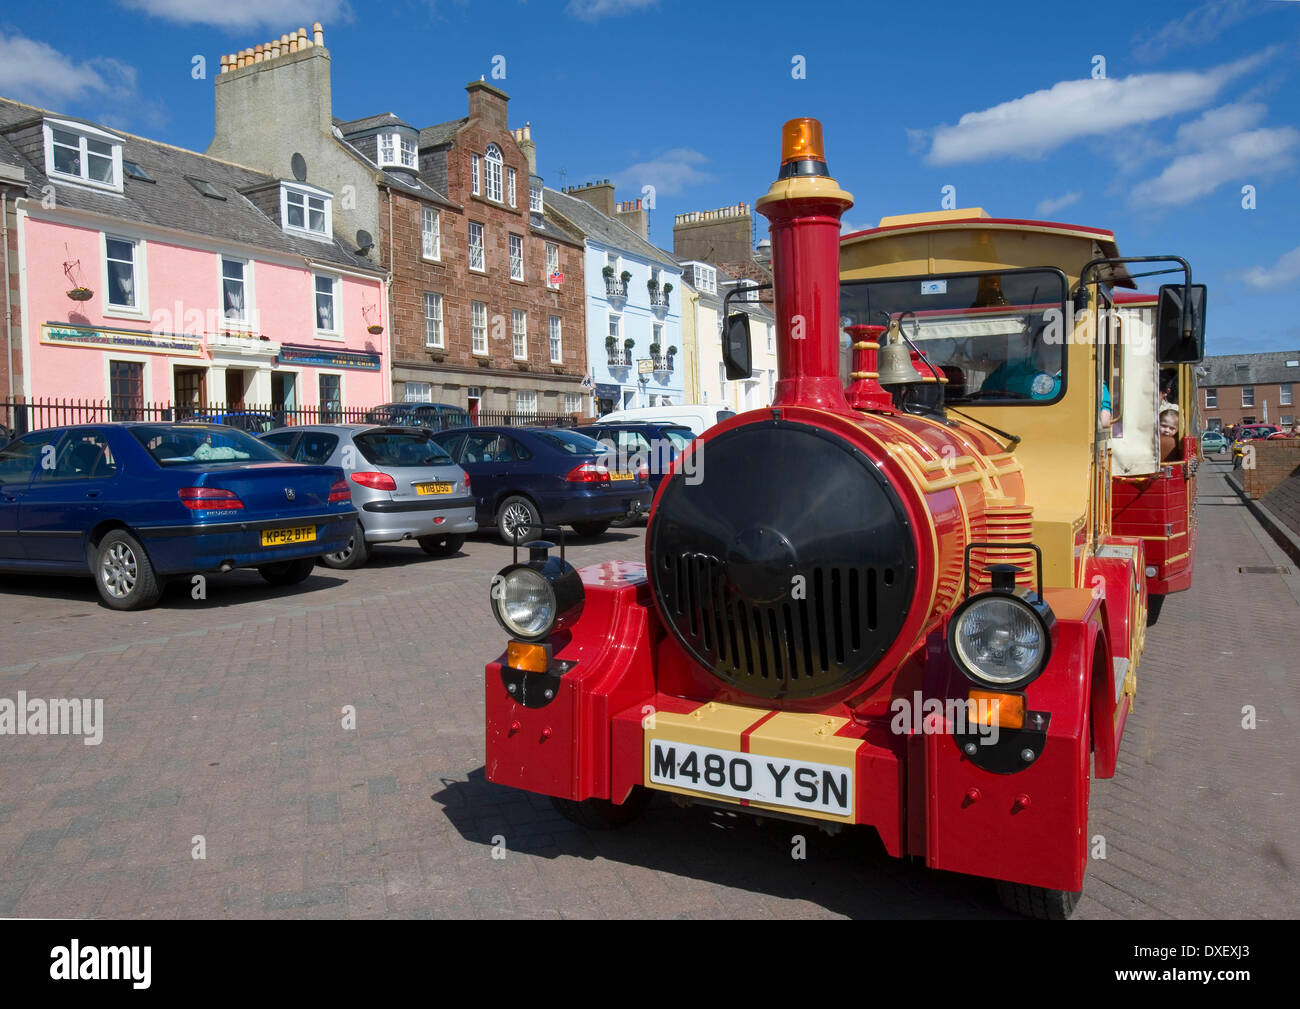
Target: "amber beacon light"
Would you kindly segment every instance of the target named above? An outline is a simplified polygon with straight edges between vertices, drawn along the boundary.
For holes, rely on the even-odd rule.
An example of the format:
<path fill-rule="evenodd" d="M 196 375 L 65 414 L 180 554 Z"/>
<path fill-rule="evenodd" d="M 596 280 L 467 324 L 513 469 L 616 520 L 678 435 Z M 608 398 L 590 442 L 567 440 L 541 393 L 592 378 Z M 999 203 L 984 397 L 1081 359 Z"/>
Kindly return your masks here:
<path fill-rule="evenodd" d="M 779 178 L 801 175 L 828 175 L 821 124 L 818 120 L 810 117 L 801 117 L 785 122 L 782 131 L 782 157 Z"/>

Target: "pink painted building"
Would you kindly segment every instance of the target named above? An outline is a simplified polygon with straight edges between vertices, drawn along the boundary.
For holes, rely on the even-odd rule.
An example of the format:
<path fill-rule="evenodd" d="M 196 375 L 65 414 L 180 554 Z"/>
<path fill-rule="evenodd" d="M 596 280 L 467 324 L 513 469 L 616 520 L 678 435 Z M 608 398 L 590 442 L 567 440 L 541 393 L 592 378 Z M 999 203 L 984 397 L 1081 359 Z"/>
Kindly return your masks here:
<path fill-rule="evenodd" d="M 391 382 L 384 274 L 365 259 L 357 241 L 340 241 L 333 228 L 333 194 L 301 178 L 274 178 L 234 164 L 0 99 L 0 163 L 24 172 L 27 193 L 10 193 L 17 262 L 6 362 L 12 357 L 13 395 L 27 400 L 80 399 L 109 402 L 115 417 L 126 419 L 148 404 L 176 404 L 179 417 L 201 411 L 319 411 L 327 417 L 342 409 L 369 407 L 388 400 Z"/>

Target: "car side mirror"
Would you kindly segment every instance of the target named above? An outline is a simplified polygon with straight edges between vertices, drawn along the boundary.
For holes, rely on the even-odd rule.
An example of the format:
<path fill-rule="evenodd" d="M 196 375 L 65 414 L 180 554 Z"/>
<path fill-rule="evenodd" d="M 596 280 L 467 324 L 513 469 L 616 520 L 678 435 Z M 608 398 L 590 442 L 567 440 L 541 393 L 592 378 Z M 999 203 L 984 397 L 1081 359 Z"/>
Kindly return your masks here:
<path fill-rule="evenodd" d="M 1203 360 L 1206 298 L 1206 285 L 1192 285 L 1190 304 L 1184 304 L 1185 286 L 1181 284 L 1167 284 L 1160 287 L 1156 326 L 1159 364 L 1195 363 Z"/>
<path fill-rule="evenodd" d="M 752 374 L 751 344 L 749 326 L 749 318 L 746 312 L 732 313 L 727 317 L 724 329 L 722 352 L 728 380 L 749 378 Z"/>

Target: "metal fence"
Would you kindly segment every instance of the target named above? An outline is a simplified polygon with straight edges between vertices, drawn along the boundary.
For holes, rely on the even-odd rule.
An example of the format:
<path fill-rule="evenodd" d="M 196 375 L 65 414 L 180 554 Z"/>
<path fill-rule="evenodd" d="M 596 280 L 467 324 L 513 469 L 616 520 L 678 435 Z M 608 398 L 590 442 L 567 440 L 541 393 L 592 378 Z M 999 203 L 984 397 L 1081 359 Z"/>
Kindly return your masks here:
<path fill-rule="evenodd" d="M 258 433 L 273 427 L 316 424 L 365 423 L 372 408 L 316 406 L 289 409 L 282 406 L 254 405 L 233 406 L 226 404 L 219 405 L 177 404 L 171 402 L 115 404 L 105 400 L 48 399 L 0 400 L 0 424 L 16 435 L 39 429 L 93 423 L 136 421 L 172 422 L 191 421 L 217 421 Z M 578 419 L 573 415 L 537 414 L 480 410 L 474 422 L 480 425 L 513 426 L 573 427 Z M 426 418 L 417 422 L 427 426 Z"/>

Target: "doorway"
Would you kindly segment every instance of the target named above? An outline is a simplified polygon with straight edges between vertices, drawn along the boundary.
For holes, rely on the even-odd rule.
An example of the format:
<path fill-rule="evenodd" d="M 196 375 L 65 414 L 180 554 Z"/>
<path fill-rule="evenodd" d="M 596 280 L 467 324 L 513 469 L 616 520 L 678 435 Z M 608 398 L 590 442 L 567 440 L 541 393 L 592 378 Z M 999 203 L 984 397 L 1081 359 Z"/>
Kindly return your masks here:
<path fill-rule="evenodd" d="M 246 372 L 238 369 L 227 369 L 225 377 L 225 395 L 228 412 L 241 412 L 245 411 Z"/>
<path fill-rule="evenodd" d="M 291 417 L 297 409 L 297 402 L 296 373 L 272 371 L 271 376 L 271 387 L 272 411 L 275 415 L 277 422 L 283 424 L 287 418 Z"/>
<path fill-rule="evenodd" d="M 175 392 L 175 408 L 177 420 L 182 420 L 192 417 L 206 407 L 207 401 L 206 379 L 207 369 L 174 365 L 173 376 L 173 384 Z"/>

